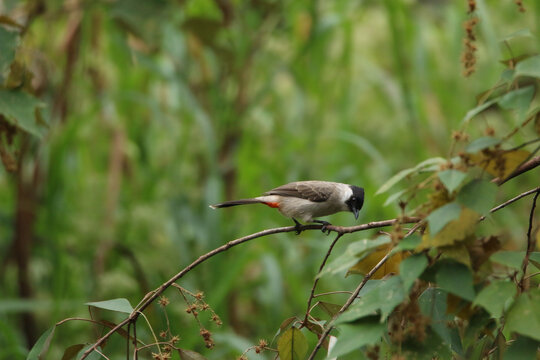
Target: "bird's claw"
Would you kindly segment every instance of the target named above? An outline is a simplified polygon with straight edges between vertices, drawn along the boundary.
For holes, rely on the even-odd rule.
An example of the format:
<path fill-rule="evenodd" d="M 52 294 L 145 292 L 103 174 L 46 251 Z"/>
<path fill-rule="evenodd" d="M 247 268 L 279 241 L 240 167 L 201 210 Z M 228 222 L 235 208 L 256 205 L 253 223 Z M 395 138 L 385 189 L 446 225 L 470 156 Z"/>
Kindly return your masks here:
<path fill-rule="evenodd" d="M 297 221 L 297 220 L 293 218 L 293 220 L 295 223 L 295 231 L 296 235 L 298 235 L 304 230 L 300 227 L 302 227 L 302 224 Z"/>
<path fill-rule="evenodd" d="M 325 232 L 327 236 L 330 234 L 331 230 L 326 228 L 328 227 L 326 226 L 332 225 L 332 224 L 326 221 L 320 220 L 314 220 L 314 222 L 321 224 L 322 224 L 321 230 L 324 234 Z"/>

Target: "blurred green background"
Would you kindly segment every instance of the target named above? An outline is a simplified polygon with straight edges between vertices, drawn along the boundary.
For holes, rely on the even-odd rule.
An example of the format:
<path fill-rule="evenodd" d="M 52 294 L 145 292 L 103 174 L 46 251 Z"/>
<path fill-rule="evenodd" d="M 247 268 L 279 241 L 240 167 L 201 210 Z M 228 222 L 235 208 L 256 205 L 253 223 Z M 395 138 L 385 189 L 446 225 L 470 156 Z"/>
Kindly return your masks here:
<path fill-rule="evenodd" d="M 267 228 L 291 225 L 290 221 L 268 207 L 256 206 L 213 211 L 207 204 L 240 197 L 251 197 L 290 181 L 316 179 L 349 183 L 366 187 L 366 202 L 357 223 L 388 219 L 400 214 L 397 205 L 383 206 L 386 196 L 373 196 L 379 186 L 398 171 L 433 156 L 449 156 L 452 130 L 458 128 L 467 111 L 476 105 L 476 95 L 496 83 L 504 67 L 497 61 L 538 49 L 538 38 L 526 37 L 512 41 L 512 52 L 499 40 L 524 27 L 537 35 L 540 1 L 525 2 L 526 13 L 520 13 L 514 1 L 477 1 L 477 71 L 469 78 L 462 76 L 463 24 L 469 17 L 465 1 L 422 0 L 346 1 L 208 0 L 24 1 L 0 1 L 0 12 L 28 25 L 16 54 L 32 71 L 32 87 L 46 105 L 44 113 L 51 125 L 42 140 L 26 139 L 18 175 L 0 170 L 0 359 L 24 359 L 30 344 L 46 329 L 66 317 L 89 315 L 85 302 L 124 297 L 136 305 L 142 297 L 205 252 L 233 239 Z M 172 302 L 167 309 L 173 331 L 183 338 L 178 346 L 199 351 L 210 359 L 233 358 L 261 338 L 271 339 L 284 319 L 297 315 L 302 316 L 315 274 L 332 238 L 317 232 L 306 232 L 297 237 L 292 233 L 261 238 L 221 254 L 190 273 L 181 283 L 186 289 L 203 291 L 210 306 L 220 315 L 224 324 L 220 329 L 206 322 L 216 339 L 216 349 L 206 350 L 194 322 L 176 291 L 165 292 Z M 48 359 L 60 358 L 66 346 L 92 340 L 98 334 L 89 323 L 71 322 L 57 329 Z M 318 292 L 351 288 L 359 279 L 355 277 L 322 278 Z M 166 324 L 157 306 L 148 313 L 157 332 Z M 327 220 L 340 225 L 355 225 L 352 214 L 337 214 Z M 123 358 L 124 341 L 118 336 L 108 346 L 118 347 L 116 358 Z M 139 320 L 137 333 L 143 336 L 150 330 Z M 343 303 L 346 295 L 335 295 L 327 299 Z M 28 292 L 21 297 L 21 281 L 27 282 Z M 348 242 L 372 234 L 350 235 Z M 506 213 L 507 223 L 516 220 Z M 343 240 L 336 253 L 348 244 Z M 20 250 L 21 236 L 27 240 Z"/>

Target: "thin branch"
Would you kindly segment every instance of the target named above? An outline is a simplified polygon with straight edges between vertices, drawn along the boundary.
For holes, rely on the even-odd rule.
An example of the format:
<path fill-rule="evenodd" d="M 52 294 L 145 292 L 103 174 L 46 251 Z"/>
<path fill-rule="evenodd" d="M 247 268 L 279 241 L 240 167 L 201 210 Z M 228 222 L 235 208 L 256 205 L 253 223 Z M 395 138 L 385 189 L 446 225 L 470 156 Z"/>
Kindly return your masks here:
<path fill-rule="evenodd" d="M 70 317 L 72 318 L 67 318 L 60 321 L 55 324 L 55 326 L 58 326 L 63 324 L 69 321 L 75 321 L 73 320 L 81 321 L 85 321 L 104 326 L 111 328 L 115 327 L 111 324 L 102 322 L 102 321 L 84 318 L 78 317 Z"/>
<path fill-rule="evenodd" d="M 104 359 L 109 360 L 111 359 L 104 354 L 98 349 L 96 349 L 96 352 L 104 358 Z"/>
<path fill-rule="evenodd" d="M 533 273 L 525 277 L 524 278 L 524 279 L 528 279 L 534 277 L 538 275 L 540 275 L 540 272 L 535 272 L 537 273 Z"/>
<path fill-rule="evenodd" d="M 316 277 L 316 278 L 313 284 L 309 298 L 307 303 L 306 312 L 304 319 L 301 326 L 302 327 L 306 325 L 308 321 L 308 317 L 310 313 L 311 309 L 311 304 L 314 297 L 315 290 L 317 285 L 320 278 L 321 277 Z M 334 247 L 337 242 L 343 235 L 344 234 L 339 233 L 338 234 L 331 244 L 319 268 L 318 274 L 322 271 Z"/>
<path fill-rule="evenodd" d="M 509 151 L 513 151 L 518 150 L 524 147 L 537 142 L 540 142 L 540 137 L 526 142 L 513 148 L 507 150 Z"/>
<path fill-rule="evenodd" d="M 490 210 L 490 213 L 493 213 L 520 199 L 531 194 L 536 193 L 540 191 L 540 186 L 522 193 L 511 199 L 495 207 Z M 481 221 L 485 219 L 486 216 L 482 216 L 479 220 Z"/>
<path fill-rule="evenodd" d="M 233 247 L 254 239 L 274 234 L 288 232 L 295 232 L 299 229 L 295 226 L 284 227 L 264 230 L 229 242 L 201 256 L 167 281 L 155 290 L 146 295 L 144 300 L 140 304 L 129 316 L 96 341 L 92 346 L 87 349 L 80 359 L 81 360 L 86 358 L 109 338 L 113 334 L 126 325 L 131 322 L 135 322 L 140 314 L 144 310 L 170 286 L 185 275 L 194 268 L 210 258 Z M 390 226 L 399 221 L 401 223 L 415 223 L 421 220 L 418 218 L 404 218 L 399 219 L 393 219 L 368 223 L 356 226 L 346 227 L 327 225 L 326 229 L 340 234 L 351 233 L 376 228 Z M 317 224 L 309 224 L 300 226 L 300 231 L 309 230 L 321 230 L 323 225 Z"/>
<path fill-rule="evenodd" d="M 380 269 L 391 256 L 391 249 L 365 276 L 353 293 L 347 300 L 347 301 L 341 308 L 332 318 L 327 325 L 327 327 L 320 337 L 316 346 L 310 355 L 308 360 L 313 360 L 325 340 L 333 329 L 333 325 L 338 317 L 349 308 L 367 282 L 373 275 L 376 271 Z"/>
<path fill-rule="evenodd" d="M 130 334 L 131 322 L 129 322 L 127 328 L 127 332 L 128 336 L 126 340 L 126 360 L 129 360 L 130 344 L 130 340 L 129 336 Z"/>
<path fill-rule="evenodd" d="M 330 291 L 332 292 L 328 292 L 316 294 L 313 297 L 315 298 L 323 296 L 338 294 L 352 294 L 352 291 Z"/>
<path fill-rule="evenodd" d="M 535 194 L 531 208 L 529 219 L 529 224 L 527 234 L 527 247 L 525 256 L 523 260 L 522 269 L 522 275 L 521 279 L 519 283 L 519 288 L 523 291 L 527 290 L 525 282 L 526 278 L 525 277 L 527 269 L 529 262 L 530 253 L 534 250 L 535 244 L 532 238 L 532 231 L 534 215 L 537 200 L 540 194 L 540 190 Z"/>
<path fill-rule="evenodd" d="M 496 178 L 492 180 L 492 181 L 498 185 L 501 185 L 513 178 L 535 168 L 536 167 L 540 165 L 540 156 L 536 156 L 522 164 L 515 170 L 509 175 L 505 178 L 501 179 L 502 178 Z"/>

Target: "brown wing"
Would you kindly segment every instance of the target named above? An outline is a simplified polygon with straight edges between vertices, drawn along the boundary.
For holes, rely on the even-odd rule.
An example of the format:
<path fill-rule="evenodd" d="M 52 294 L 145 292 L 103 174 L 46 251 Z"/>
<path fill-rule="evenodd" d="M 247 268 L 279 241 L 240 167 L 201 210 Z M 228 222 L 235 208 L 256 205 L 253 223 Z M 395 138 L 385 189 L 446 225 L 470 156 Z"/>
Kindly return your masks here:
<path fill-rule="evenodd" d="M 283 196 L 296 197 L 316 202 L 324 202 L 329 198 L 333 190 L 332 185 L 321 181 L 304 181 L 300 182 L 295 182 L 283 185 L 267 192 L 263 195 L 278 195 Z"/>

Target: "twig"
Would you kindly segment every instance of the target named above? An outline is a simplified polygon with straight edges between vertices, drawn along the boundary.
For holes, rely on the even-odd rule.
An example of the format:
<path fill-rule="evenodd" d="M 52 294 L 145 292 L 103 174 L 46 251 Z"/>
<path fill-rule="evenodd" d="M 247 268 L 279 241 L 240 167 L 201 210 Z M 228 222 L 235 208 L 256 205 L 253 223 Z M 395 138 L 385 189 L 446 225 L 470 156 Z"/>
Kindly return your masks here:
<path fill-rule="evenodd" d="M 101 350 L 96 349 L 96 352 L 104 358 L 104 359 L 109 360 L 111 359 L 108 357 L 100 351 Z"/>
<path fill-rule="evenodd" d="M 130 332 L 131 322 L 129 322 L 127 328 L 127 333 L 128 335 L 126 343 L 126 360 L 129 360 L 130 344 L 130 337 L 129 339 Z"/>
<path fill-rule="evenodd" d="M 316 355 L 318 351 L 333 328 L 333 324 L 340 315 L 349 308 L 352 303 L 356 298 L 369 279 L 370 279 L 377 270 L 379 270 L 391 256 L 391 249 L 365 276 L 353 293 L 347 300 L 347 301 L 341 308 L 332 318 L 327 325 L 327 327 L 324 332 L 320 336 L 316 346 L 310 355 L 308 360 L 313 360 Z"/>
<path fill-rule="evenodd" d="M 540 156 L 536 156 L 522 164 L 515 170 L 509 175 L 505 178 L 496 178 L 492 180 L 492 181 L 498 185 L 501 185 L 513 178 L 536 167 L 540 165 Z"/>
<path fill-rule="evenodd" d="M 352 294 L 352 291 L 330 291 L 332 292 L 328 292 L 316 294 L 312 297 L 315 298 L 323 296 L 338 294 Z"/>
<path fill-rule="evenodd" d="M 540 272 L 535 272 L 537 273 L 533 273 L 525 277 L 524 279 L 528 279 L 534 277 L 538 275 L 540 275 Z"/>
<path fill-rule="evenodd" d="M 320 277 L 316 277 L 316 278 L 313 284 L 309 298 L 307 303 L 306 312 L 304 319 L 302 323 L 301 327 L 305 326 L 307 324 L 309 315 L 311 310 L 311 304 L 314 297 L 314 293 Z M 323 269 L 334 247 L 337 242 L 343 235 L 344 234 L 339 233 L 338 234 L 331 244 L 320 266 L 318 273 L 320 273 Z"/>
<path fill-rule="evenodd" d="M 518 200 L 522 198 L 531 194 L 536 193 L 540 191 L 540 186 L 522 193 L 511 199 L 491 209 L 490 212 L 491 213 L 495 212 Z M 483 216 L 478 220 L 480 221 L 484 220 L 487 216 Z"/>
<path fill-rule="evenodd" d="M 274 234 L 288 232 L 295 232 L 299 229 L 295 226 L 284 227 L 264 230 L 229 242 L 201 256 L 167 281 L 155 290 L 145 296 L 146 300 L 140 302 L 140 304 L 126 319 L 119 323 L 107 333 L 100 338 L 90 347 L 85 352 L 81 357 L 80 360 L 84 359 L 106 341 L 110 336 L 129 323 L 136 321 L 140 313 L 144 310 L 169 287 L 175 282 L 184 276 L 195 267 L 212 257 L 233 247 L 254 239 Z M 421 220 L 418 218 L 404 218 L 400 219 L 393 219 L 368 223 L 356 226 L 346 227 L 327 225 L 326 229 L 341 234 L 357 232 L 369 229 L 390 226 L 398 221 L 401 223 L 415 223 Z M 309 224 L 300 226 L 300 231 L 309 230 L 321 230 L 323 225 L 317 224 Z"/>
<path fill-rule="evenodd" d="M 522 276 L 519 285 L 520 290 L 523 291 L 527 290 L 528 286 L 527 287 L 525 283 L 526 277 L 525 279 L 526 271 L 528 266 L 530 254 L 534 249 L 535 243 L 532 238 L 532 231 L 534 215 L 537 200 L 540 194 L 540 190 L 535 194 L 531 208 L 529 219 L 529 224 L 527 234 L 527 247 L 525 256 L 523 260 L 522 269 Z"/>
<path fill-rule="evenodd" d="M 136 326 L 137 326 L 136 321 L 133 321 L 133 325 L 134 341 L 133 343 L 134 347 L 134 360 L 138 360 L 138 350 L 137 343 Z"/>

